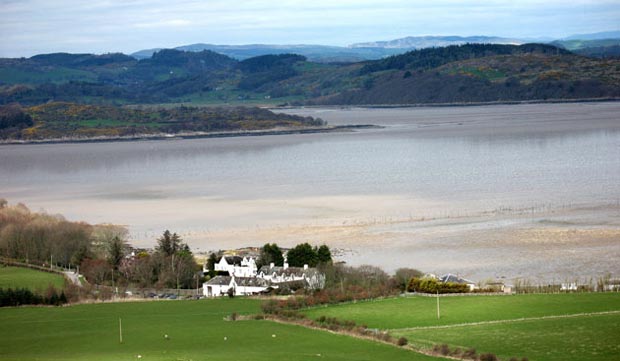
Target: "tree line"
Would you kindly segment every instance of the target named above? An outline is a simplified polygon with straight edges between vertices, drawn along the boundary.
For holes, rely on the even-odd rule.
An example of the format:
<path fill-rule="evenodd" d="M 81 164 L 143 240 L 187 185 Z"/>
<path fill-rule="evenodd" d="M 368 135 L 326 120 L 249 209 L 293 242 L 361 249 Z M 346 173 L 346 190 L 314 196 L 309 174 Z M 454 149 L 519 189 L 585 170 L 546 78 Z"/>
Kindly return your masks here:
<path fill-rule="evenodd" d="M 73 222 L 65 220 L 62 216 L 31 212 L 24 204 L 10 205 L 6 200 L 0 199 L 0 255 L 26 263 L 45 266 L 80 268 L 80 272 L 91 284 L 113 286 L 131 286 L 161 288 L 194 288 L 197 282 L 199 268 L 189 247 L 178 234 L 166 230 L 157 240 L 157 247 L 153 250 L 133 250 L 127 242 L 128 232 L 124 227 L 113 225 L 91 225 L 84 222 Z"/>
<path fill-rule="evenodd" d="M 510 55 L 530 53 L 545 54 L 570 54 L 570 51 L 550 45 L 533 43 L 533 44 L 514 45 L 496 44 L 474 44 L 454 45 L 443 47 L 437 47 L 414 50 L 400 55 L 396 55 L 377 61 L 369 62 L 361 68 L 359 72 L 362 75 L 380 71 L 391 70 L 401 70 L 405 69 L 426 70 L 457 61 L 468 59 L 499 55 Z"/>
<path fill-rule="evenodd" d="M 309 243 L 300 243 L 286 252 L 286 260 L 289 267 L 302 267 L 307 264 L 310 267 L 324 267 L 333 263 L 331 251 L 327 245 L 316 246 L 312 247 Z M 285 251 L 275 243 L 267 243 L 260 249 L 260 253 L 256 261 L 257 268 L 259 269 L 263 266 L 268 266 L 273 263 L 275 267 L 280 267 L 284 266 L 285 260 Z M 209 277 L 214 277 L 217 273 L 214 266 L 222 259 L 223 255 L 219 255 L 214 252 L 209 255 L 206 263 L 206 267 Z"/>

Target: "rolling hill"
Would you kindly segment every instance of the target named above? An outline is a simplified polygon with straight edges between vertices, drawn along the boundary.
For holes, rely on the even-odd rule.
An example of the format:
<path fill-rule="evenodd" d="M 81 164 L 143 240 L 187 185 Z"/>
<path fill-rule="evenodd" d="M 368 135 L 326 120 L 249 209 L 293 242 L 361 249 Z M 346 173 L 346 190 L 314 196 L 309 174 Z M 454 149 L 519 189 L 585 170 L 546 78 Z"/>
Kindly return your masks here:
<path fill-rule="evenodd" d="M 26 59 L 0 59 L 0 104 L 15 102 L 30 105 L 59 101 L 99 104 L 152 104 L 171 103 L 252 105 L 303 104 L 403 104 L 481 102 L 564 99 L 616 98 L 620 96 L 620 59 L 598 59 L 578 55 L 562 48 L 541 44 L 506 45 L 496 44 L 465 44 L 415 50 L 381 59 L 354 63 L 319 63 L 297 54 L 272 54 L 253 57 L 241 61 L 209 50 L 194 52 L 167 49 L 158 51 L 150 58 L 140 60 L 121 54 L 67 54 L 63 53 L 39 55 Z"/>
<path fill-rule="evenodd" d="M 335 62 L 354 62 L 378 59 L 388 56 L 401 53 L 405 50 L 399 49 L 393 49 L 370 47 L 347 47 L 316 45 L 273 45 L 263 44 L 241 45 L 221 45 L 197 43 L 193 44 L 175 47 L 174 50 L 178 50 L 192 52 L 197 52 L 207 50 L 219 53 L 238 60 L 244 60 L 253 57 L 265 55 L 275 55 L 292 53 L 302 55 L 306 57 L 311 61 L 324 63 Z M 139 60 L 149 58 L 156 52 L 163 50 L 159 48 L 142 50 L 132 53 L 131 56 Z"/>

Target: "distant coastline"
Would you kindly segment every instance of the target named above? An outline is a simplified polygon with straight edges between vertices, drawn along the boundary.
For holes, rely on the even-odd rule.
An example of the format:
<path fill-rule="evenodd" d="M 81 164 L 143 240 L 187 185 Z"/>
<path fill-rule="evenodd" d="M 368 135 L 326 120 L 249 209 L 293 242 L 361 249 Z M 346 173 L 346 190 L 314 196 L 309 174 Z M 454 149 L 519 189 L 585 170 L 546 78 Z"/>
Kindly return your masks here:
<path fill-rule="evenodd" d="M 438 103 L 420 103 L 410 104 L 406 103 L 400 104 L 344 104 L 340 105 L 334 104 L 315 104 L 291 105 L 272 107 L 265 106 L 266 108 L 275 111 L 282 109 L 309 108 L 331 108 L 335 109 L 358 108 L 370 109 L 385 108 L 398 108 L 453 107 L 481 106 L 502 105 L 515 105 L 538 104 L 559 104 L 582 103 L 611 102 L 620 102 L 620 98 L 616 97 L 603 97 L 601 98 L 587 98 L 565 99 L 556 99 L 516 100 L 507 100 L 484 102 L 460 102 Z"/>
<path fill-rule="evenodd" d="M 10 145 L 55 144 L 78 143 L 128 142 L 137 141 L 168 140 L 198 139 L 209 138 L 218 138 L 279 135 L 306 134 L 338 132 L 352 131 L 358 129 L 376 129 L 384 127 L 370 124 L 365 124 L 361 125 L 346 125 L 315 127 L 299 128 L 274 129 L 260 130 L 236 131 L 210 132 L 184 132 L 172 134 L 147 134 L 127 136 L 78 137 L 56 138 L 33 140 L 24 140 L 14 139 L 0 140 L 0 145 Z"/>

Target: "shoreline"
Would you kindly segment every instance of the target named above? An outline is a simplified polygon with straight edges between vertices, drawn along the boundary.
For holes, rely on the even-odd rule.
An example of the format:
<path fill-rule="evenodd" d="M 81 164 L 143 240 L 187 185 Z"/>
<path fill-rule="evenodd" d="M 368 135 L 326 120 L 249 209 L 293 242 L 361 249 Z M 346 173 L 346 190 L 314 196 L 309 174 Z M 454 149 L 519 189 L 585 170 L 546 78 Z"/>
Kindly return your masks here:
<path fill-rule="evenodd" d="M 167 134 L 147 134 L 131 136 L 100 137 L 84 138 L 57 138 L 37 140 L 4 140 L 0 141 L 0 146 L 7 145 L 59 144 L 80 143 L 132 142 L 137 141 L 175 140 L 194 139 L 219 138 L 280 135 L 309 134 L 353 131 L 359 129 L 379 129 L 383 126 L 368 124 L 362 124 L 360 125 L 341 125 L 322 127 L 256 130 L 215 132 L 198 132 Z"/>
<path fill-rule="evenodd" d="M 346 109 L 350 108 L 373 109 L 408 108 L 432 108 L 455 107 L 469 107 L 482 106 L 505 105 L 551 104 L 563 104 L 586 103 L 613 102 L 620 102 L 620 98 L 616 97 L 605 97 L 603 98 L 564 99 L 545 99 L 527 100 L 506 100 L 482 102 L 462 102 L 440 103 L 419 103 L 409 104 L 410 103 L 397 104 L 313 104 L 291 105 L 271 107 L 267 106 L 265 108 L 275 111 L 280 110 L 303 108 L 315 108 Z"/>

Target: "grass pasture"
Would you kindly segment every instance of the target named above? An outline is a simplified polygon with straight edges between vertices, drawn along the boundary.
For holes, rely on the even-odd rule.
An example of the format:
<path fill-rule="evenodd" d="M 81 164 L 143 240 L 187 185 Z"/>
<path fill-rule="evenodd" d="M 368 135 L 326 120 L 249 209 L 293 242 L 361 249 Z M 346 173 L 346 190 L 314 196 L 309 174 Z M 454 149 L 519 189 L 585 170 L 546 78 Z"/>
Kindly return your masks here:
<path fill-rule="evenodd" d="M 160 301 L 79 305 L 67 307 L 31 307 L 0 309 L 0 360 L 138 360 L 138 354 L 141 360 L 270 360 L 429 360 L 433 358 L 391 346 L 291 325 L 287 325 L 266 321 L 225 321 L 224 318 L 234 312 L 241 314 L 259 313 L 260 300 L 235 298 L 231 299 L 186 301 Z M 119 317 L 123 319 L 123 344 L 119 343 Z M 168 341 L 164 337 L 165 333 L 169 335 Z"/>
<path fill-rule="evenodd" d="M 473 347 L 480 352 L 492 352 L 502 359 L 508 359 L 515 356 L 522 357 L 526 356 L 530 361 L 541 360 L 607 360 L 618 359 L 620 355 L 620 313 L 614 314 L 595 314 L 576 317 L 519 321 L 507 323 L 460 326 L 440 329 L 424 329 L 405 331 L 392 331 L 395 336 L 404 336 L 413 344 L 420 347 L 430 347 L 434 344 L 446 344 L 463 349 Z"/>
<path fill-rule="evenodd" d="M 607 360 L 617 358 L 620 350 L 620 293 L 584 293 L 580 294 L 550 294 L 501 296 L 440 297 L 441 320 L 437 319 L 436 299 L 427 297 L 405 297 L 324 307 L 312 308 L 303 312 L 311 318 L 316 318 L 322 315 L 347 320 L 354 320 L 359 324 L 365 324 L 372 328 L 387 330 L 395 337 L 405 336 L 414 346 L 429 348 L 436 344 L 446 344 L 464 349 L 473 348 L 480 353 L 493 353 L 506 360 L 512 357 L 528 357 L 529 361 L 540 360 Z"/>
<path fill-rule="evenodd" d="M 51 283 L 56 289 L 60 289 L 64 288 L 65 280 L 62 275 L 35 270 L 27 268 L 7 266 L 0 266 L 0 287 L 5 289 L 10 288 L 26 288 L 35 291 L 45 291 Z"/>

